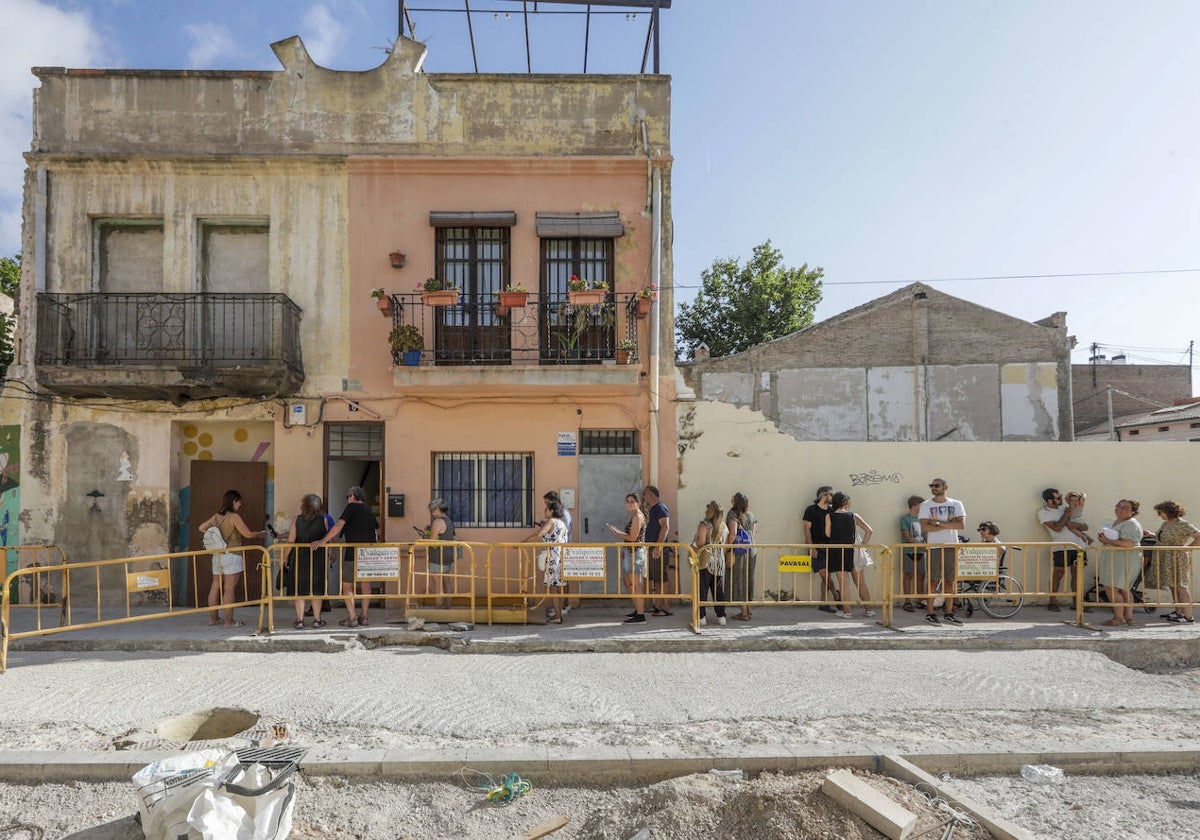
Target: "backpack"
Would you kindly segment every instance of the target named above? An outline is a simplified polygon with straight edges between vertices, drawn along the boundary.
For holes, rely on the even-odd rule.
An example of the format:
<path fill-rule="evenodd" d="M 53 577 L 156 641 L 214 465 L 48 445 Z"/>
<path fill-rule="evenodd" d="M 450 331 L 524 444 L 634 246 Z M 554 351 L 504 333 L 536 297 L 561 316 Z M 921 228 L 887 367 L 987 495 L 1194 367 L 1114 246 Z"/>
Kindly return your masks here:
<path fill-rule="evenodd" d="M 749 552 L 752 541 L 750 534 L 739 524 L 733 542 L 733 553 L 741 557 Z"/>
<path fill-rule="evenodd" d="M 220 531 L 219 526 L 214 524 L 203 532 L 203 544 L 205 549 L 212 551 L 222 550 L 227 548 L 227 544 Z"/>

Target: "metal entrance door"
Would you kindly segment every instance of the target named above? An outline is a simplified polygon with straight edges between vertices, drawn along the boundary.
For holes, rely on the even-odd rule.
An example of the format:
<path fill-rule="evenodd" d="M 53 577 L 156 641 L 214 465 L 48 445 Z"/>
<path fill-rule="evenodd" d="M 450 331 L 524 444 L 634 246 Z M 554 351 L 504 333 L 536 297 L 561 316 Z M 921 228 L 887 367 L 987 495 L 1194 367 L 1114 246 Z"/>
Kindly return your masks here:
<path fill-rule="evenodd" d="M 628 436 L 631 442 L 618 447 L 600 447 L 589 443 L 589 432 L 584 430 L 581 434 L 581 452 L 606 448 L 631 448 L 635 450 L 632 454 L 605 453 L 581 454 L 579 458 L 579 488 L 578 509 L 574 514 L 578 529 L 577 541 L 584 543 L 619 542 L 606 528 L 609 523 L 625 529 L 629 518 L 624 504 L 625 495 L 631 492 L 641 494 L 643 476 L 641 455 L 636 453 L 637 432 L 621 433 L 622 437 Z M 620 591 L 620 564 L 610 562 L 607 566 L 606 592 L 615 593 Z M 600 592 L 599 582 L 585 582 L 580 583 L 580 592 Z"/>

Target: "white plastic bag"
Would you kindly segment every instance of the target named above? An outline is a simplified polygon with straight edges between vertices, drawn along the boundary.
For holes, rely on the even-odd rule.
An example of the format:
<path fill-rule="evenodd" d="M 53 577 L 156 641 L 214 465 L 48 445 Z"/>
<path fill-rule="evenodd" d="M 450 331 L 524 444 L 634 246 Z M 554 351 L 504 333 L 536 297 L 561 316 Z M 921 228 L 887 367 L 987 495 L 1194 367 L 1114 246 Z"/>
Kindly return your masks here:
<path fill-rule="evenodd" d="M 131 777 L 139 796 L 139 810 L 143 832 L 148 840 L 175 840 L 181 835 L 188 836 L 188 815 L 194 801 L 206 790 L 215 789 L 225 775 L 239 765 L 234 751 L 219 749 L 185 752 L 151 763 Z"/>
<path fill-rule="evenodd" d="M 869 550 L 865 547 L 861 547 L 857 549 L 858 553 L 857 564 L 860 568 L 865 568 L 873 565 L 874 559 Z"/>

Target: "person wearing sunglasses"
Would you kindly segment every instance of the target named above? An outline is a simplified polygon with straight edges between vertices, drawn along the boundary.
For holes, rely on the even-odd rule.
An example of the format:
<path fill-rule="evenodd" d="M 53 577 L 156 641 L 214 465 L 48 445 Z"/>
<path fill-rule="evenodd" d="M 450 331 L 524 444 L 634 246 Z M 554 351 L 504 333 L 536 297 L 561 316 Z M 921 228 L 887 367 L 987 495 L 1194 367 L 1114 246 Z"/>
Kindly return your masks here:
<path fill-rule="evenodd" d="M 936 478 L 929 483 L 931 498 L 921 503 L 919 511 L 919 519 L 929 547 L 927 553 L 927 565 L 930 587 L 940 578 L 945 594 L 944 617 L 947 622 L 956 625 L 962 624 L 954 612 L 956 581 L 956 556 L 959 539 L 959 531 L 965 526 L 965 507 L 962 502 L 947 496 L 948 484 L 944 479 Z M 926 621 L 935 625 L 940 623 L 935 613 L 934 599 L 928 599 Z"/>

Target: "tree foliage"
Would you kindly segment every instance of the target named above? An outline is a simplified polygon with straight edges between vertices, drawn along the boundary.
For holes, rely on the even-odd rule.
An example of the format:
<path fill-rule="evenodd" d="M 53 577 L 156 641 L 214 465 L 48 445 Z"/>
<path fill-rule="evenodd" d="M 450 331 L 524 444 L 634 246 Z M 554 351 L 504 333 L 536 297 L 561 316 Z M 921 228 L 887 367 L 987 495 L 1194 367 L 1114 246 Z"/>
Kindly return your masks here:
<path fill-rule="evenodd" d="M 17 254 L 14 258 L 0 257 L 0 292 L 11 297 L 15 300 L 19 292 L 21 255 Z M 13 319 L 0 312 L 0 385 L 7 376 L 7 369 L 13 360 Z"/>
<path fill-rule="evenodd" d="M 717 259 L 701 273 L 701 288 L 693 303 L 680 305 L 676 321 L 677 344 L 687 358 L 692 358 L 700 344 L 707 345 L 710 355 L 717 357 L 740 352 L 754 345 L 787 335 L 812 324 L 815 310 L 821 299 L 822 267 L 809 269 L 807 263 L 795 269 L 784 265 L 782 253 L 768 241 L 753 248 L 753 256 L 743 265 L 738 258 Z"/>

